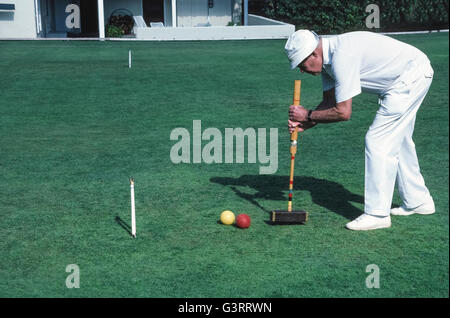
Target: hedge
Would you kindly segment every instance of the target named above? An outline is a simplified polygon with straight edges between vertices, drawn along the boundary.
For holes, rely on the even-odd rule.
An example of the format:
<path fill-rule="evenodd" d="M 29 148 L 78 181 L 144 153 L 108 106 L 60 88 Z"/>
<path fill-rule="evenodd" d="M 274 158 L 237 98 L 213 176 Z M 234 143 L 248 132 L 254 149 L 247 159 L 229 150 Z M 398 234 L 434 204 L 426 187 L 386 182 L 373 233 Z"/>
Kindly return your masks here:
<path fill-rule="evenodd" d="M 250 1 L 250 13 L 252 6 L 256 8 L 266 17 L 283 21 L 296 25 L 297 29 L 304 28 L 314 30 L 319 33 L 325 33 L 332 34 L 358 30 L 385 31 L 427 30 L 448 28 L 449 18 L 448 20 L 449 0 L 366 0 L 321 0 L 260 0 L 258 1 Z M 369 14 L 365 11 L 367 4 L 375 4 L 379 6 L 380 12 L 380 29 L 367 29 L 366 24 L 366 19 Z"/>

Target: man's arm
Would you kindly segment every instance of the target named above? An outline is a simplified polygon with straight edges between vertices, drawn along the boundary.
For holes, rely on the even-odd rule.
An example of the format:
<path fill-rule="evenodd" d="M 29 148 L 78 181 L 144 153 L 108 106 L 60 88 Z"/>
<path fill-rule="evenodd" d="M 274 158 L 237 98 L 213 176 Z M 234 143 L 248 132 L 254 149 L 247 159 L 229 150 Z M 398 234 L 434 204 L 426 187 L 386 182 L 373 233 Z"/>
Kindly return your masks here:
<path fill-rule="evenodd" d="M 316 110 L 323 110 L 328 109 L 335 106 L 336 104 L 335 99 L 334 88 L 331 89 L 323 92 L 323 99 L 320 104 L 316 107 Z M 288 121 L 288 125 L 290 133 L 292 133 L 295 127 L 297 126 L 299 127 L 299 131 L 303 131 L 313 127 L 317 125 L 317 122 L 312 121 L 310 122 L 296 122 L 289 119 Z"/>
<path fill-rule="evenodd" d="M 323 99 L 321 103 L 316 107 L 316 110 L 323 110 L 328 109 L 335 106 L 336 104 L 334 88 L 331 89 L 323 92 Z"/>
<path fill-rule="evenodd" d="M 347 100 L 336 104 L 335 93 L 334 88 L 327 91 L 323 92 L 323 100 L 318 106 L 311 114 L 311 121 L 319 123 L 328 123 L 342 121 L 346 121 L 350 119 L 352 111 L 352 99 Z"/>
<path fill-rule="evenodd" d="M 352 99 L 351 99 L 338 103 L 331 107 L 321 110 L 315 110 L 312 112 L 310 117 L 313 122 L 322 123 L 329 123 L 349 120 L 351 118 L 352 108 Z"/>
<path fill-rule="evenodd" d="M 313 123 L 329 123 L 342 121 L 346 121 L 350 119 L 352 111 L 352 98 L 342 102 L 336 103 L 334 89 L 323 92 L 323 101 L 318 105 L 316 109 L 312 111 L 310 118 Z M 308 118 L 308 110 L 301 106 L 299 107 L 295 107 L 291 106 L 289 112 L 289 119 L 294 122 L 307 122 Z"/>

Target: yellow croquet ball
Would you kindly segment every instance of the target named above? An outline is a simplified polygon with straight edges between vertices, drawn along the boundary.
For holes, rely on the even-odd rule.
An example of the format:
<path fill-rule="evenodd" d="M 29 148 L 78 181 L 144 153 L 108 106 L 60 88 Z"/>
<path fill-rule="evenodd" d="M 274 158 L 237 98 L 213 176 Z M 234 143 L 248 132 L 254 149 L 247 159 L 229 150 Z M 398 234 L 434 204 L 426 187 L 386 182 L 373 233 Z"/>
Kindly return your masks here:
<path fill-rule="evenodd" d="M 220 220 L 222 224 L 229 225 L 233 224 L 235 220 L 235 216 L 233 212 L 229 210 L 226 210 L 222 212 L 220 216 Z"/>

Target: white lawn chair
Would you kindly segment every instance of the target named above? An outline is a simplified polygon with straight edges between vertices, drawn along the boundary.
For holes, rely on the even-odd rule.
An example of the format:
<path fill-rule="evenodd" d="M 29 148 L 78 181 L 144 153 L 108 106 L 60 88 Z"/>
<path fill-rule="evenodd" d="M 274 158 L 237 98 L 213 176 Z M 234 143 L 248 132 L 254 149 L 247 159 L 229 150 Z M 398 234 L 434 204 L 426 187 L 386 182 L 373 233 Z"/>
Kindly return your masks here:
<path fill-rule="evenodd" d="M 162 22 L 150 22 L 150 27 L 164 27 L 164 23 Z"/>
<path fill-rule="evenodd" d="M 135 24 L 136 27 L 147 27 L 147 26 L 142 16 L 133 16 L 133 17 Z"/>

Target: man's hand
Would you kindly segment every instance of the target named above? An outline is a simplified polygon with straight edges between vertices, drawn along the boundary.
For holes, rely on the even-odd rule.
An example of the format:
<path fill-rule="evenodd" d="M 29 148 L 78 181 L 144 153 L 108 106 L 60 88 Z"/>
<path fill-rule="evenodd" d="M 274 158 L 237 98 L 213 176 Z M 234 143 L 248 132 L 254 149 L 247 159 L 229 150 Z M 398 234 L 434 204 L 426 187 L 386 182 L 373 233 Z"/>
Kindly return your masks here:
<path fill-rule="evenodd" d="M 289 109 L 289 120 L 290 120 L 294 122 L 306 122 L 307 120 L 308 110 L 306 110 L 303 106 L 299 106 L 291 105 Z"/>
<path fill-rule="evenodd" d="M 298 127 L 298 131 L 301 132 L 313 127 L 317 124 L 316 123 L 307 121 L 308 113 L 308 112 L 303 106 L 299 106 L 291 105 L 289 109 L 289 116 L 288 125 L 289 131 L 292 135 L 293 130 L 294 132 L 295 127 Z"/>
<path fill-rule="evenodd" d="M 289 120 L 288 121 L 288 126 L 290 134 L 292 134 L 294 131 L 295 127 L 298 127 L 298 131 L 301 132 L 313 127 L 317 124 L 313 122 L 297 122 Z"/>

